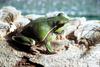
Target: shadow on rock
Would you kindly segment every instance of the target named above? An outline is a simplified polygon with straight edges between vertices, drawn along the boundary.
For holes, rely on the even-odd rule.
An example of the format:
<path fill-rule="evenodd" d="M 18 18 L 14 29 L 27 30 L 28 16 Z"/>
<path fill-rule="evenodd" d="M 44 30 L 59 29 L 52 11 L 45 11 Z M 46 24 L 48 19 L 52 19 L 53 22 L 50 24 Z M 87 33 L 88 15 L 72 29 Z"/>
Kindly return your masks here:
<path fill-rule="evenodd" d="M 10 33 L 5 37 L 7 41 L 9 46 L 10 46 L 14 49 L 18 51 L 27 52 L 25 53 L 33 54 L 33 55 L 37 52 L 35 51 L 34 51 L 30 48 L 32 47 L 28 45 L 24 45 L 19 43 L 12 40 L 12 36 L 16 36 L 17 32 L 18 31 L 13 31 L 15 32 Z"/>
<path fill-rule="evenodd" d="M 14 67 L 45 67 L 43 65 L 36 63 L 33 62 L 29 60 L 29 58 L 25 56 L 23 56 L 20 62 L 19 60 Z"/>
<path fill-rule="evenodd" d="M 18 51 L 25 52 L 30 54 L 35 55 L 39 53 L 48 55 L 51 54 L 55 54 L 55 52 L 49 53 L 48 54 L 48 50 L 47 52 L 44 46 L 44 48 L 41 48 L 41 46 L 34 46 L 28 45 L 24 45 L 13 40 L 12 41 L 12 36 L 16 36 L 20 35 L 20 32 L 18 30 L 14 30 L 16 31 L 10 33 L 5 37 L 7 41 L 9 46 L 10 46 L 14 49 Z"/>

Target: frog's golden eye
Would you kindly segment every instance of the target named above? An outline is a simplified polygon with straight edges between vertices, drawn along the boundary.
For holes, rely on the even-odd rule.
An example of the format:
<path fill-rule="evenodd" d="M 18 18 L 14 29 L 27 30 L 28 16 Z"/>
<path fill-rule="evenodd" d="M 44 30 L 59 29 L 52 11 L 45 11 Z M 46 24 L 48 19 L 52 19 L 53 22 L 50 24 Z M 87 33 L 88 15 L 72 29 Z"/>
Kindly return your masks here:
<path fill-rule="evenodd" d="M 59 13 L 58 16 L 63 16 L 64 14 L 63 13 Z"/>

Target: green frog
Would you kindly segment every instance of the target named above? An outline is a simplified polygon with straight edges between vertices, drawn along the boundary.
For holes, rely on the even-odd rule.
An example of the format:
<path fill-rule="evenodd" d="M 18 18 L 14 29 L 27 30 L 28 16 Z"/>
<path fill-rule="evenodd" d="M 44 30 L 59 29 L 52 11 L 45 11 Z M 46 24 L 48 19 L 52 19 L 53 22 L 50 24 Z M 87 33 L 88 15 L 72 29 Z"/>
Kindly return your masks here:
<path fill-rule="evenodd" d="M 50 40 L 51 42 L 54 38 L 53 37 L 55 36 L 52 36 L 52 33 L 55 34 L 61 33 L 63 31 L 59 29 L 66 23 L 68 23 L 69 19 L 68 17 L 65 17 L 63 13 L 59 13 L 58 15 L 51 17 L 42 17 L 38 18 L 35 20 L 30 19 L 31 22 L 25 26 L 21 32 L 20 31 L 21 36 L 13 36 L 12 39 L 13 40 L 19 43 L 26 45 L 28 44 L 32 44 L 33 39 L 36 43 L 37 45 L 37 43 L 44 44 L 46 48 L 46 51 L 51 54 L 52 53 L 54 52 L 50 43 Z"/>

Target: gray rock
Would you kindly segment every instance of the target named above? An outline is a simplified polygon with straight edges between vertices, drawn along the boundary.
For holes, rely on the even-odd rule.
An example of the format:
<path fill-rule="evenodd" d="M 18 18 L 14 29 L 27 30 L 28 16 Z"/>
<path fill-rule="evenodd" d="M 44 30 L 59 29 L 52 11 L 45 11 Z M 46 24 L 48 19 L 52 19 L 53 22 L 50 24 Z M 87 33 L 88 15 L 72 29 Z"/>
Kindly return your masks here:
<path fill-rule="evenodd" d="M 5 35 L 6 35 L 8 30 L 9 30 L 10 27 L 9 24 L 1 22 L 0 23 L 0 39 L 3 39 Z"/>
<path fill-rule="evenodd" d="M 0 66 L 3 67 L 14 67 L 20 60 L 21 62 L 22 57 L 25 56 L 29 58 L 29 62 L 30 61 L 34 63 L 37 63 L 43 65 L 45 67 L 100 67 L 100 43 L 94 45 L 96 46 L 92 47 L 88 54 L 87 54 L 82 57 L 81 57 L 84 52 L 86 51 L 85 48 L 85 47 L 80 48 L 79 46 L 78 48 L 78 44 L 76 44 L 73 42 L 69 40 L 60 40 L 62 41 L 58 42 L 58 46 L 59 44 L 60 46 L 56 48 L 60 49 L 65 47 L 62 47 L 62 45 L 68 45 L 69 48 L 66 50 L 60 51 L 55 54 L 48 55 L 46 54 L 41 54 L 39 53 L 35 55 L 33 55 L 25 51 L 29 50 L 29 48 L 26 49 L 26 47 L 22 47 L 22 45 L 17 44 L 15 47 L 15 44 L 12 45 L 4 40 L 2 41 L 0 41 Z M 20 49 L 24 49 L 24 51 L 22 51 L 18 49 L 16 49 L 16 46 L 20 46 Z M 97 37 L 100 37 L 100 35 L 99 35 L 95 37 L 94 35 L 90 35 L 90 37 L 93 36 L 93 39 Z M 8 27 L 9 29 L 9 25 L 6 29 L 5 25 L 3 28 L 2 26 L 1 29 L 4 28 L 6 30 Z M 77 34 L 83 32 L 81 31 L 79 32 L 77 32 Z M 89 27 L 85 27 L 87 31 L 88 28 Z M 98 27 L 96 26 L 96 28 L 100 28 Z M 94 24 L 93 22 L 92 26 Z M 92 27 L 91 24 L 90 27 Z M 95 36 L 97 34 L 96 32 Z M 77 37 L 79 37 L 78 34 Z M 35 49 L 35 47 L 32 48 Z M 75 30 L 76 32 L 76 29 Z M 65 41 L 67 42 L 64 42 Z M 59 48 L 60 47 L 62 48 Z"/>

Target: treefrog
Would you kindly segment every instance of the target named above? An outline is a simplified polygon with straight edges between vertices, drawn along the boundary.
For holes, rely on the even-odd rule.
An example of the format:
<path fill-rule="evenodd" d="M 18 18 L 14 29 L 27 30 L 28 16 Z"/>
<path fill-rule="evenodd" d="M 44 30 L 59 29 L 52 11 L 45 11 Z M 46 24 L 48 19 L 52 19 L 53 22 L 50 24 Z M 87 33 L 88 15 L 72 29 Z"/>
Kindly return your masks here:
<path fill-rule="evenodd" d="M 35 20 L 30 19 L 31 22 L 25 26 L 21 32 L 20 31 L 21 36 L 12 36 L 12 40 L 13 40 L 22 44 L 31 44 L 33 39 L 34 40 L 35 40 L 36 43 L 40 42 L 40 44 L 44 44 L 48 53 L 50 53 L 50 54 L 54 52 L 50 43 L 51 40 L 52 42 L 53 37 L 52 39 L 53 35 L 52 37 L 51 33 L 57 34 L 55 33 L 60 33 L 63 31 L 59 29 L 61 28 L 59 27 L 61 27 L 66 23 L 68 23 L 69 19 L 70 18 L 65 17 L 63 13 L 59 13 L 58 15 L 51 17 L 42 17 L 38 18 Z"/>

